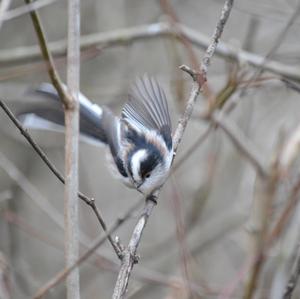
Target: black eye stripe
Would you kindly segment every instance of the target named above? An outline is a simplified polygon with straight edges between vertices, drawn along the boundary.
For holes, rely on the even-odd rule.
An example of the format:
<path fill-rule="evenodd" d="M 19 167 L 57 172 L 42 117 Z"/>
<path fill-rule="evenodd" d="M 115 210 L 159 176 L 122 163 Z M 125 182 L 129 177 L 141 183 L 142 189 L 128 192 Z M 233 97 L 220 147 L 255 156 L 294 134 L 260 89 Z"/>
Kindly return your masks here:
<path fill-rule="evenodd" d="M 158 164 L 163 162 L 163 159 L 161 154 L 157 147 L 153 144 L 147 140 L 146 140 L 144 136 L 139 134 L 135 130 L 130 128 L 126 133 L 126 137 L 129 143 L 134 145 L 134 146 L 131 150 L 128 155 L 127 164 L 127 169 L 131 177 L 133 176 L 131 165 L 132 156 L 138 151 L 144 149 L 147 153 L 146 157 L 142 162 L 141 160 L 140 169 L 140 175 L 142 178 L 148 173 L 152 171 Z"/>
<path fill-rule="evenodd" d="M 141 177 L 143 177 L 150 172 L 162 161 L 161 156 L 160 154 L 153 152 L 146 158 L 146 159 L 141 162 L 140 167 L 140 173 Z"/>

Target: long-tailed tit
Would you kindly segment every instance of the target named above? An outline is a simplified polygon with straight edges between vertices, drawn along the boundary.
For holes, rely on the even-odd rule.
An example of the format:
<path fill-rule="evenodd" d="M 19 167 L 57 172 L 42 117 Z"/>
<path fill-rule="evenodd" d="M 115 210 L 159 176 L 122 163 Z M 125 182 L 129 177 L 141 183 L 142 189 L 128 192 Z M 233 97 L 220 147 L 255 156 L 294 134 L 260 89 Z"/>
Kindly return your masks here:
<path fill-rule="evenodd" d="M 145 75 L 137 79 L 130 89 L 128 100 L 122 110 L 121 117 L 117 117 L 106 107 L 101 107 L 92 103 L 82 94 L 79 95 L 80 108 L 80 133 L 85 136 L 101 142 L 107 145 L 112 158 L 113 165 L 119 176 L 125 184 L 134 188 L 146 195 L 150 194 L 161 186 L 167 178 L 173 157 L 172 136 L 172 130 L 167 101 L 163 90 L 156 79 Z M 49 128 L 52 124 L 60 125 L 64 125 L 64 116 L 62 107 L 57 93 L 51 84 L 43 84 L 35 91 L 48 96 L 50 100 L 45 104 L 41 103 L 20 112 L 18 116 L 25 126 L 39 128 Z"/>

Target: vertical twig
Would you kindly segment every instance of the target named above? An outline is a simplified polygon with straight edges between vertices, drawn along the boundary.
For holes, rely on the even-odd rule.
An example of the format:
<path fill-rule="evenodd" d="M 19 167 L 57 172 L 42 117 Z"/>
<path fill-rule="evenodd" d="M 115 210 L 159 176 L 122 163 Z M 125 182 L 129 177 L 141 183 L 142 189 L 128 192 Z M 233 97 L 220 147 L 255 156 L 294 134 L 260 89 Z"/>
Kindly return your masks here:
<path fill-rule="evenodd" d="M 69 267 L 77 261 L 79 248 L 79 230 L 78 207 L 77 192 L 78 194 L 78 153 L 79 131 L 79 83 L 80 61 L 80 50 L 79 46 L 80 34 L 80 0 L 68 0 L 68 41 L 67 64 L 67 84 L 69 92 L 71 96 L 71 105 L 65 106 L 65 124 L 66 128 L 65 132 L 65 176 L 66 180 L 65 189 L 64 210 L 65 228 L 65 259 L 66 267 Z M 75 268 L 66 280 L 67 290 L 67 299 L 80 299 L 79 276 L 79 269 Z"/>

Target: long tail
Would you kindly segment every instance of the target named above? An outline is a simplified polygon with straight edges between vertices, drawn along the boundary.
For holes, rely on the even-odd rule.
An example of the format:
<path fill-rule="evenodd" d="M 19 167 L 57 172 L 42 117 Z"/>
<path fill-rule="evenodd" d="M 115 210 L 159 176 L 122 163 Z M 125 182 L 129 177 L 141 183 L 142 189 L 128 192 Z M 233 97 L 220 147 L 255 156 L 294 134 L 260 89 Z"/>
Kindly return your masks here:
<path fill-rule="evenodd" d="M 52 84 L 44 83 L 37 89 L 31 92 L 35 95 L 41 96 L 41 101 L 33 105 L 29 106 L 18 112 L 17 116 L 22 123 L 28 128 L 47 130 L 61 130 L 64 125 L 64 114 L 63 107 L 59 98 L 59 96 Z M 93 139 L 95 141 L 107 144 L 109 141 L 110 128 L 115 126 L 117 122 L 117 119 L 108 108 L 102 107 L 92 103 L 82 94 L 80 93 L 79 97 L 80 107 L 80 133 L 86 137 Z"/>

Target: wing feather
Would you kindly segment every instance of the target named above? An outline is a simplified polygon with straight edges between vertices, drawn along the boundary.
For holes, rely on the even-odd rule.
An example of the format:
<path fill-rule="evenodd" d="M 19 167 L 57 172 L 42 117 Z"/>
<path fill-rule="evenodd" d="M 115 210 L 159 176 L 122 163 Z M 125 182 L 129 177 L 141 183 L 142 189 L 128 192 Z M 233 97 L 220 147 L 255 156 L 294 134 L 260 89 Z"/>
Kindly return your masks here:
<path fill-rule="evenodd" d="M 146 129 L 159 131 L 164 130 L 164 132 L 169 131 L 170 135 L 172 130 L 167 101 L 165 94 L 163 90 L 157 81 L 157 80 L 147 75 L 143 75 L 145 76 L 138 78 L 131 88 L 129 95 L 128 101 L 124 106 L 122 112 L 122 119 L 141 130 Z"/>

